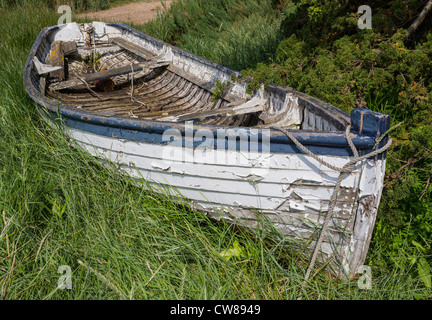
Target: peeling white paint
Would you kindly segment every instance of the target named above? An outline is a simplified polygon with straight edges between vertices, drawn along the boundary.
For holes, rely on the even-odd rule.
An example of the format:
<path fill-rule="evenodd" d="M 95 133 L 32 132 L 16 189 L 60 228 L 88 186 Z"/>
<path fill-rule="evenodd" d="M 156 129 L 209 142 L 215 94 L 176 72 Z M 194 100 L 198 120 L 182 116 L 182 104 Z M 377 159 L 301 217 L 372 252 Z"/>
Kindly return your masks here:
<path fill-rule="evenodd" d="M 168 171 L 170 169 L 170 165 L 168 165 L 164 163 L 162 163 L 152 162 L 151 165 L 153 168 L 158 169 L 165 171 Z"/>

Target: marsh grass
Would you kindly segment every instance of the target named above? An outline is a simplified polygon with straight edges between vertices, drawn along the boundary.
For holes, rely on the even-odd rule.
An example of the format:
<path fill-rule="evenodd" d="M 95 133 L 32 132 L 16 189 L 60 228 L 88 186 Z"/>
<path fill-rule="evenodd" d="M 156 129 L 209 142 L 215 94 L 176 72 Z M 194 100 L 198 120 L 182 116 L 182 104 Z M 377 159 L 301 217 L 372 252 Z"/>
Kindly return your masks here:
<path fill-rule="evenodd" d="M 42 27 L 56 24 L 58 16 L 55 11 L 43 6 L 36 8 L 24 5 L 0 12 L 0 19 L 3 23 L 0 41 L 0 174 L 0 298 L 5 299 L 371 299 L 423 298 L 427 294 L 419 279 L 412 278 L 406 269 L 394 270 L 374 269 L 373 290 L 360 290 L 355 280 L 340 283 L 321 271 L 306 285 L 303 280 L 308 261 L 291 252 L 291 244 L 270 236 L 268 227 L 254 233 L 222 223 L 216 222 L 189 208 L 186 200 L 174 202 L 165 190 L 155 191 L 143 182 L 137 182 L 119 173 L 113 165 L 103 165 L 70 141 L 63 133 L 61 124 L 51 127 L 44 121 L 35 104 L 26 95 L 22 85 L 23 68 L 30 48 Z M 70 266 L 72 273 L 72 289 L 60 290 L 58 268 L 63 265 Z M 222 34 L 220 38 L 215 37 L 212 41 L 226 45 L 219 57 L 242 54 Z M 243 253 L 228 260 L 220 254 L 231 247 L 237 242 Z M 370 257 L 380 256 L 378 248 Z"/>

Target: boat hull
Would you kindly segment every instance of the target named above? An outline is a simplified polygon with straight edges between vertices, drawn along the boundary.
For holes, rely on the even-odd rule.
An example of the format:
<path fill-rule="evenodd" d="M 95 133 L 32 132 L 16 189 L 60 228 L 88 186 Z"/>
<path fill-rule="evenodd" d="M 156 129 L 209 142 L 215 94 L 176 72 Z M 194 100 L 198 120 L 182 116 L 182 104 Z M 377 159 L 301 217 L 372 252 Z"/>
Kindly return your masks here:
<path fill-rule="evenodd" d="M 239 135 L 248 137 L 245 149 L 209 148 L 208 143 L 202 142 L 200 130 L 193 130 L 193 124 L 185 124 L 185 135 L 168 130 L 152 136 L 153 140 L 161 143 L 124 139 L 114 134 L 100 134 L 85 130 L 85 126 L 68 123 L 64 128 L 67 134 L 84 149 L 104 162 L 115 163 L 119 169 L 136 180 L 146 182 L 141 186 L 149 186 L 154 190 L 169 194 L 178 200 L 185 200 L 194 208 L 215 219 L 254 229 L 263 229 L 274 237 L 290 239 L 299 251 L 309 254 L 313 252 L 318 236 L 330 207 L 331 198 L 338 180 L 339 172 L 328 168 L 312 157 L 299 152 L 287 153 L 274 153 L 264 146 L 261 138 L 259 147 L 253 146 L 252 134 Z M 367 159 L 358 163 L 351 173 L 344 175 L 333 213 L 318 255 L 318 262 L 328 263 L 331 273 L 343 279 L 354 277 L 365 261 L 379 205 L 385 170 L 385 159 Z M 344 167 L 353 157 L 325 155 L 320 158 L 337 167 Z M 185 147 L 188 129 L 196 147 Z M 140 134 L 130 130 L 128 134 Z M 173 135 L 180 140 L 172 140 Z"/>

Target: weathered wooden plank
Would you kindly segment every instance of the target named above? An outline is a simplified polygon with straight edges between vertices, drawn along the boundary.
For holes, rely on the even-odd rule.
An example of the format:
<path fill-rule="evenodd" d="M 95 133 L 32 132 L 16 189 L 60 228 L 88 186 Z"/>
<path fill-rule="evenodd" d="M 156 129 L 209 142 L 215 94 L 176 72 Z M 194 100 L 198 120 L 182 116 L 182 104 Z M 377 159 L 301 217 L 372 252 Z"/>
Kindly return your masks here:
<path fill-rule="evenodd" d="M 74 41 L 66 41 L 68 42 L 63 42 L 64 57 L 65 56 L 72 55 L 76 53 L 77 51 L 77 43 Z"/>
<path fill-rule="evenodd" d="M 185 79 L 206 90 L 206 91 L 213 92 L 216 88 L 216 87 L 213 83 L 209 83 L 202 80 L 190 73 L 186 72 L 182 69 L 171 64 L 167 69 L 171 72 Z M 232 94 L 228 92 L 222 96 L 222 99 L 227 101 L 230 102 L 234 102 L 238 100 L 238 97 L 237 97 Z"/>
<path fill-rule="evenodd" d="M 87 74 L 82 76 L 82 79 L 88 82 L 92 82 L 98 80 L 109 78 L 116 76 L 127 74 L 133 72 L 141 71 L 145 69 L 149 69 L 146 75 L 151 73 L 155 68 L 161 67 L 165 67 L 170 64 L 166 62 L 156 62 L 150 61 L 147 62 L 124 66 L 94 73 Z M 79 79 L 71 79 L 61 82 L 55 83 L 50 86 L 50 90 L 59 90 L 77 87 L 82 85 L 83 81 Z"/>
<path fill-rule="evenodd" d="M 51 49 L 49 54 L 46 60 L 45 63 L 54 67 L 60 67 L 59 69 L 55 70 L 54 70 L 49 73 L 50 77 L 61 81 L 63 80 L 65 76 L 64 65 L 64 52 L 63 41 L 53 41 L 51 45 Z"/>
<path fill-rule="evenodd" d="M 116 52 L 122 49 L 121 48 L 121 47 L 117 45 L 112 45 L 114 46 L 99 46 L 95 48 L 89 47 L 83 47 L 77 48 L 77 50 L 78 54 L 82 56 L 82 58 L 89 55 L 93 54 L 94 52 L 99 53 Z"/>
<path fill-rule="evenodd" d="M 39 87 L 41 94 L 44 95 L 46 94 L 46 76 L 41 76 L 40 78 Z"/>
<path fill-rule="evenodd" d="M 190 164 L 178 161 L 174 162 L 159 158 L 170 151 L 161 146 L 155 150 L 148 148 L 148 153 L 144 156 L 132 155 L 133 149 L 120 149 L 114 143 L 110 145 L 103 143 L 104 139 L 91 136 L 91 143 L 96 144 L 98 153 L 104 157 L 109 157 L 113 162 L 131 164 L 146 177 L 148 172 L 152 172 L 152 178 L 164 182 L 179 186 L 187 186 L 206 192 L 210 190 L 217 192 L 226 192 L 226 184 L 230 185 L 231 190 L 237 194 L 248 195 L 252 198 L 261 197 L 270 198 L 262 201 L 271 201 L 270 209 L 277 209 L 281 212 L 297 211 L 314 212 L 326 211 L 329 207 L 329 200 L 333 192 L 335 181 L 319 181 L 318 174 L 310 178 L 316 180 L 299 180 L 300 177 L 313 174 L 313 170 L 307 171 L 303 170 L 298 173 L 295 169 L 287 170 L 269 170 L 267 173 L 265 168 L 253 174 L 247 168 L 234 165 L 226 166 L 215 163 L 211 164 L 201 163 Z M 338 212 L 343 218 L 351 207 L 353 190 L 349 188 L 342 188 L 338 200 Z M 75 131 L 74 138 L 81 143 L 86 145 L 93 151 L 88 138 Z M 195 154 L 195 159 L 199 158 L 200 154 Z M 241 205 L 247 205 L 244 201 Z M 292 179 L 290 184 L 288 179 Z M 239 203 L 241 199 L 236 199 Z M 228 157 L 232 158 L 230 153 Z"/>
<path fill-rule="evenodd" d="M 265 107 L 265 100 L 259 98 L 255 98 L 245 103 L 234 107 L 229 107 L 213 110 L 201 112 L 197 112 L 176 116 L 167 117 L 158 119 L 160 121 L 164 121 L 181 122 L 194 120 L 197 121 L 201 121 L 213 118 L 226 117 L 251 113 L 263 111 Z"/>
<path fill-rule="evenodd" d="M 149 50 L 148 50 L 137 44 L 131 42 L 121 37 L 117 37 L 113 39 L 112 38 L 112 43 L 116 44 L 122 48 L 148 60 L 154 59 L 157 55 Z"/>
<path fill-rule="evenodd" d="M 112 43 L 116 44 L 128 51 L 148 60 L 154 59 L 158 55 L 146 49 L 139 45 L 126 40 L 126 39 L 119 37 L 112 39 Z M 170 65 L 168 68 L 168 70 L 193 83 L 208 91 L 212 91 L 216 88 L 214 86 L 204 82 L 198 78 L 192 75 L 177 67 Z M 229 101 L 233 101 L 235 100 L 230 94 L 226 94 L 223 98 Z"/>
<path fill-rule="evenodd" d="M 59 70 L 63 68 L 62 66 L 54 66 L 47 64 L 41 63 L 37 57 L 36 56 L 33 58 L 33 62 L 36 69 L 39 75 L 45 75 L 51 72 L 53 72 Z"/>
<path fill-rule="evenodd" d="M 133 66 L 129 65 L 104 71 L 97 72 L 84 75 L 83 74 L 81 78 L 87 82 L 90 82 L 102 79 L 110 78 L 110 77 L 131 73 L 133 69 L 133 71 L 140 71 L 145 67 L 140 64 L 134 64 Z M 78 79 L 71 79 L 69 80 L 52 84 L 50 87 L 51 90 L 58 90 L 77 87 L 83 84 L 82 80 Z"/>

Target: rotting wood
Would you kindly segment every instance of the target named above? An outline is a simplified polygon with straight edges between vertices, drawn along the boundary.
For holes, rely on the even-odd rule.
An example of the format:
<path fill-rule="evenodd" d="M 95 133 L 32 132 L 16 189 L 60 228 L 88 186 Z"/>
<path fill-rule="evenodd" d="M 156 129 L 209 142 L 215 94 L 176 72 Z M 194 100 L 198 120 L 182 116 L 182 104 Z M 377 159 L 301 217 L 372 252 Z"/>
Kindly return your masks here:
<path fill-rule="evenodd" d="M 87 88 L 90 92 L 101 100 L 105 100 L 103 98 L 98 95 L 95 91 L 91 89 L 89 85 L 83 78 L 79 77 L 77 78 L 82 81 L 86 86 Z"/>
<path fill-rule="evenodd" d="M 105 78 L 105 79 L 96 80 L 94 83 L 97 89 L 104 92 L 113 91 L 115 87 L 115 84 L 113 80 L 109 78 Z"/>
<path fill-rule="evenodd" d="M 201 121 L 213 118 L 234 116 L 235 115 L 239 115 L 263 111 L 265 107 L 265 101 L 259 98 L 255 98 L 245 103 L 234 107 L 221 108 L 221 109 L 207 111 L 203 112 L 199 112 L 191 113 L 174 117 L 168 117 L 157 119 L 160 121 L 164 121 L 181 122 L 188 121 L 192 120 Z"/>
<path fill-rule="evenodd" d="M 46 75 L 44 75 L 40 77 L 39 88 L 42 95 L 45 95 L 46 93 Z"/>
<path fill-rule="evenodd" d="M 112 39 L 111 43 L 115 44 L 126 50 L 139 56 L 147 60 L 155 59 L 157 55 L 149 50 L 146 49 L 121 37 L 116 38 Z M 216 87 L 204 82 L 198 78 L 194 76 L 189 73 L 185 72 L 181 69 L 172 65 L 168 66 L 168 70 L 189 81 L 208 91 L 213 91 Z M 230 102 L 235 101 L 235 98 L 229 93 L 227 93 L 222 97 L 226 100 Z"/>
<path fill-rule="evenodd" d="M 45 75 L 51 72 L 53 72 L 62 69 L 62 67 L 60 66 L 54 66 L 40 62 L 38 58 L 35 56 L 33 60 L 34 65 L 39 75 Z"/>
<path fill-rule="evenodd" d="M 77 53 L 77 43 L 74 41 L 70 41 L 66 42 L 63 42 L 63 48 L 64 56 L 68 56 Z"/>
<path fill-rule="evenodd" d="M 154 53 L 136 44 L 126 40 L 126 39 L 119 37 L 116 38 L 112 39 L 112 43 L 116 44 L 122 48 L 135 54 L 147 60 L 151 60 L 158 56 Z"/>
<path fill-rule="evenodd" d="M 93 52 L 101 54 L 106 53 L 113 52 L 117 52 L 122 49 L 121 48 L 121 47 L 116 45 L 108 46 L 103 45 L 93 48 L 81 47 L 77 48 L 77 53 L 83 58 L 92 54 L 93 54 Z"/>
<path fill-rule="evenodd" d="M 60 67 L 59 69 L 51 71 L 49 74 L 50 77 L 55 79 L 61 81 L 65 78 L 65 73 L 64 66 L 65 68 L 64 52 L 63 41 L 53 41 L 51 45 L 51 49 L 49 54 L 45 62 L 50 65 L 54 67 Z"/>
<path fill-rule="evenodd" d="M 148 69 L 147 75 L 151 73 L 153 69 L 161 67 L 165 67 L 170 64 L 166 62 L 158 62 L 150 61 L 147 62 L 124 66 L 94 73 L 87 74 L 82 77 L 86 82 L 90 82 L 103 79 L 110 78 L 121 75 L 127 74 L 133 72 L 140 71 L 146 69 Z M 76 87 L 82 85 L 82 81 L 79 79 L 72 79 L 68 80 L 52 84 L 51 83 L 50 90 L 57 90 L 68 89 Z"/>
<path fill-rule="evenodd" d="M 179 68 L 173 65 L 170 65 L 167 69 L 171 72 L 195 84 L 203 89 L 207 91 L 212 92 L 215 90 L 216 86 L 203 81 L 197 77 L 191 74 L 186 72 Z M 232 94 L 228 92 L 226 92 L 222 97 L 222 99 L 227 101 L 230 102 L 234 102 L 238 100 L 238 98 Z"/>

